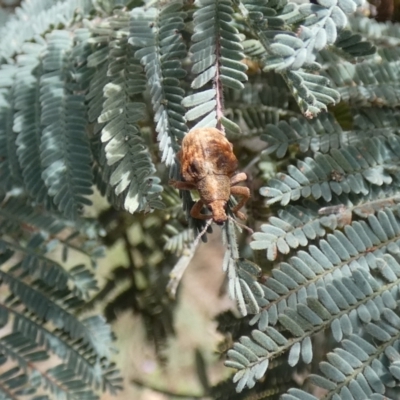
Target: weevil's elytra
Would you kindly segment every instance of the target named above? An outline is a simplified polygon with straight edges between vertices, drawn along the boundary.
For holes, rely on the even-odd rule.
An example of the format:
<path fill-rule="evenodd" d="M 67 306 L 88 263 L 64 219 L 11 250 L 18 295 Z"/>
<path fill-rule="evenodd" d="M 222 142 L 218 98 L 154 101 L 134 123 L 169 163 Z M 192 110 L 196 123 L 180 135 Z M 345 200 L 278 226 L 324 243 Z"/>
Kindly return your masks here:
<path fill-rule="evenodd" d="M 199 128 L 191 131 L 183 138 L 181 150 L 178 155 L 181 165 L 181 172 L 183 181 L 171 181 L 170 184 L 180 190 L 198 190 L 201 199 L 195 203 L 191 211 L 191 217 L 199 219 L 207 219 L 212 218 L 215 223 L 221 224 L 227 220 L 226 206 L 231 194 L 241 196 L 242 200 L 231 210 L 239 219 L 246 219 L 245 215 L 239 211 L 251 196 L 248 187 L 236 186 L 239 182 L 245 181 L 248 176 L 244 173 L 236 173 L 238 165 L 237 159 L 233 152 L 233 146 L 217 128 Z M 204 205 L 211 211 L 211 215 L 201 214 Z"/>

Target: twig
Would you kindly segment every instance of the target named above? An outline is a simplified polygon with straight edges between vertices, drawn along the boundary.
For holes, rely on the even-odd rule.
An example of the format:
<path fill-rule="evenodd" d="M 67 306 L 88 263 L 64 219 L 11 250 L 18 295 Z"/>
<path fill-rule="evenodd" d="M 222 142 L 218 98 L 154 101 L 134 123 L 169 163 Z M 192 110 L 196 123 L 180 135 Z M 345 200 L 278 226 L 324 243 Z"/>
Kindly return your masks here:
<path fill-rule="evenodd" d="M 200 239 L 205 233 L 213 221 L 212 219 L 209 219 L 203 229 L 198 235 L 191 246 L 187 253 L 181 256 L 179 260 L 174 267 L 170 274 L 170 278 L 169 282 L 167 286 L 167 291 L 170 297 L 174 299 L 176 294 L 177 288 L 181 279 L 191 260 L 192 259 Z"/>
<path fill-rule="evenodd" d="M 185 399 L 204 399 L 208 396 L 204 395 L 191 394 L 179 393 L 175 393 L 162 388 L 159 388 L 155 387 L 148 383 L 141 382 L 140 380 L 134 378 L 130 381 L 134 384 L 141 387 L 146 388 L 171 397 L 175 397 Z"/>

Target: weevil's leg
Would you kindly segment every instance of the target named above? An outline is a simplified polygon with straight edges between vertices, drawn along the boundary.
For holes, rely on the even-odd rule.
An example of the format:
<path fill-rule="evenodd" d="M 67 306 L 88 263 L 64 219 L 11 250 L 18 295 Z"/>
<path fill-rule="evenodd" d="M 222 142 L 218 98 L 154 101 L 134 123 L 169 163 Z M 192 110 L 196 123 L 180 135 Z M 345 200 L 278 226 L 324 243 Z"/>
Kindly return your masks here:
<path fill-rule="evenodd" d="M 210 215 L 202 214 L 201 211 L 203 207 L 204 203 L 200 200 L 198 200 L 193 206 L 190 212 L 191 217 L 198 219 L 205 220 L 212 218 L 212 217 L 211 213 Z"/>
<path fill-rule="evenodd" d="M 245 204 L 248 200 L 250 197 L 250 192 L 249 188 L 240 186 L 234 186 L 232 187 L 231 188 L 231 195 L 237 195 L 242 196 L 242 198 L 239 202 L 232 210 L 233 213 L 239 218 L 245 221 L 246 217 L 247 216 L 243 213 L 239 211 Z"/>
<path fill-rule="evenodd" d="M 196 189 L 196 188 L 195 184 L 188 182 L 178 181 L 174 180 L 170 180 L 169 183 L 169 184 L 177 189 L 182 190 L 192 190 Z"/>
<path fill-rule="evenodd" d="M 233 176 L 232 177 L 230 182 L 231 184 L 231 186 L 235 186 L 238 183 L 247 180 L 247 176 L 246 173 L 242 172 L 237 174 Z"/>

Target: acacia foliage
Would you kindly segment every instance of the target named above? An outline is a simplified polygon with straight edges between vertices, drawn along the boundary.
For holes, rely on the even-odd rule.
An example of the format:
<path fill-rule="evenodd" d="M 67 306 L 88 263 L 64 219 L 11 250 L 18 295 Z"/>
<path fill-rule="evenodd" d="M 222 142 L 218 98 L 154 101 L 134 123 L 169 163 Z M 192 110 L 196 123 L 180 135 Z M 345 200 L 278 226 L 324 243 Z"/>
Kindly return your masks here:
<path fill-rule="evenodd" d="M 95 398 L 100 390 L 117 391 L 120 379 L 111 361 L 113 335 L 102 317 L 79 315 L 89 298 L 92 304 L 107 295 L 107 288 L 94 297 L 97 286 L 92 266 L 101 254 L 99 222 L 86 218 L 85 212 L 91 205 L 94 189 L 108 200 L 109 208 L 118 215 L 153 212 L 156 236 L 141 243 L 141 253 L 163 252 L 162 262 L 149 262 L 145 273 L 149 287 L 141 291 L 135 281 L 108 306 L 118 308 L 134 291 L 134 308 L 155 325 L 154 305 L 146 299 L 154 298 L 168 314 L 155 337 L 158 343 L 168 335 L 171 315 L 162 291 L 160 270 L 190 259 L 194 234 L 205 226 L 188 215 L 195 199 L 186 191 L 178 195 L 167 188 L 168 178 L 180 179 L 177 157 L 182 137 L 193 127 L 218 127 L 233 143 L 241 163 L 257 175 L 254 204 L 249 206 L 250 224 L 259 227 L 250 244 L 260 265 L 240 257 L 251 249 L 238 240 L 235 224 L 229 221 L 222 230 L 227 249 L 223 264 L 228 276 L 228 289 L 243 316 L 252 316 L 227 354 L 226 365 L 237 370 L 233 378 L 237 391 L 252 390 L 258 396 L 270 390 L 286 399 L 310 399 L 300 388 L 286 390 L 289 383 L 264 378 L 280 376 L 274 360 L 282 360 L 295 371 L 314 360 L 313 337 L 329 328 L 336 343 L 320 364 L 321 375 L 311 375 L 311 381 L 327 390 L 330 398 L 395 398 L 400 356 L 398 310 L 399 248 L 399 138 L 398 25 L 375 22 L 360 13 L 351 17 L 363 3 L 357 0 L 320 0 L 313 4 L 298 5 L 287 0 L 197 0 L 193 3 L 176 0 L 149 2 L 70 0 L 61 1 L 37 0 L 23 2 L 0 31 L 0 280 L 11 295 L 0 302 L 1 324 L 12 324 L 11 334 L 0 338 L 1 364 L 12 358 L 17 366 L 0 378 L 14 398 L 26 393 L 34 396 L 40 386 L 59 398 Z M 64 268 L 71 250 L 84 253 L 88 264 Z M 58 366 L 44 372 L 34 363 L 56 354 L 61 360 Z M 241 146 L 249 138 L 261 138 L 264 149 Z M 136 215 L 132 221 L 150 231 L 145 218 Z M 214 398 L 223 398 L 223 385 L 213 391 Z M 63 252 L 60 262 L 50 256 L 57 250 Z M 115 269 L 116 281 L 126 275 Z M 231 394 L 241 399 L 249 393 Z M 259 278 L 269 268 L 269 277 Z"/>

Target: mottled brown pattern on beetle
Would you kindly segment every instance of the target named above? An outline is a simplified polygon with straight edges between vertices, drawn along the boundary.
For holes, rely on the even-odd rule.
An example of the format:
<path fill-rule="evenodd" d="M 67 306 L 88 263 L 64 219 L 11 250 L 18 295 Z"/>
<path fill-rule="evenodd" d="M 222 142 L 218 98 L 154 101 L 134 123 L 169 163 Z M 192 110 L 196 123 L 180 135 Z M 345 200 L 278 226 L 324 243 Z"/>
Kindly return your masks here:
<path fill-rule="evenodd" d="M 201 199 L 195 203 L 191 211 L 191 217 L 199 219 L 207 219 L 212 218 L 218 225 L 227 220 L 226 205 L 231 194 L 241 196 L 241 201 L 231 210 L 239 219 L 246 219 L 245 215 L 239 211 L 251 196 L 248 187 L 235 186 L 240 182 L 245 181 L 248 176 L 244 173 L 236 173 L 238 162 L 233 152 L 233 146 L 217 128 L 199 128 L 191 131 L 183 138 L 181 150 L 178 154 L 178 158 L 181 164 L 181 172 L 183 181 L 170 181 L 171 185 L 180 190 L 198 190 Z M 212 211 L 211 215 L 200 213 L 204 205 Z"/>

